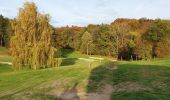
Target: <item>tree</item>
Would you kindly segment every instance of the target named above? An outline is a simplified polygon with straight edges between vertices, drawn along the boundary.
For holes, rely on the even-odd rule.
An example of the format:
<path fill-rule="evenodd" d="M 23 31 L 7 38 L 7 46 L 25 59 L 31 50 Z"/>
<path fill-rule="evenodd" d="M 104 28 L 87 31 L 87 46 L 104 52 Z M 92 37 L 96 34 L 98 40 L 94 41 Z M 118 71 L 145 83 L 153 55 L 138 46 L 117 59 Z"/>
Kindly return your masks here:
<path fill-rule="evenodd" d="M 39 13 L 35 4 L 33 3 L 26 2 L 24 5 L 24 8 L 22 8 L 19 10 L 19 14 L 17 18 L 16 19 L 12 21 L 13 36 L 11 37 L 10 48 L 11 54 L 13 57 L 13 65 L 15 69 L 21 69 L 25 67 L 28 67 L 32 69 L 43 68 L 50 67 L 54 67 L 56 64 L 55 57 L 54 59 L 55 53 L 55 49 L 52 47 L 51 38 L 53 31 L 51 26 L 49 23 L 50 18 L 49 15 Z"/>
<path fill-rule="evenodd" d="M 65 27 L 57 28 L 56 31 L 55 39 L 56 43 L 53 44 L 57 45 L 55 47 L 59 46 L 62 48 L 71 48 L 71 49 L 80 51 L 87 54 L 108 56 L 112 57 L 116 57 L 119 59 L 129 60 L 132 59 L 148 59 L 152 58 L 153 52 L 158 57 L 163 57 L 169 54 L 169 41 L 170 25 L 170 21 L 168 20 L 155 20 L 143 18 L 139 19 L 140 20 L 134 19 L 126 19 L 123 18 L 115 20 L 111 25 L 106 24 L 96 25 L 91 24 L 86 27 L 75 27 L 77 26 Z M 81 37 L 87 34 L 85 34 L 85 32 L 91 33 L 90 34 L 92 38 L 86 38 L 91 40 L 90 46 L 86 44 L 89 42 L 85 39 Z"/>
<path fill-rule="evenodd" d="M 123 49 L 127 49 L 127 44 L 129 40 L 127 37 L 128 37 L 128 32 L 129 34 L 130 29 L 129 25 L 123 24 L 114 24 L 116 25 L 112 25 L 114 29 L 116 32 L 115 36 L 116 40 L 116 44 L 117 48 L 116 46 L 117 50 L 116 51 L 117 55 L 117 59 L 123 59 L 123 57 L 125 54 L 123 53 L 127 53 L 123 51 L 126 51 Z M 124 58 L 126 58 L 125 56 Z"/>
<path fill-rule="evenodd" d="M 137 59 L 141 59 L 142 61 L 142 59 L 147 60 L 152 58 L 152 44 L 144 39 L 140 37 L 139 38 L 136 43 L 136 46 L 134 48 L 134 53 L 137 57 Z"/>
<path fill-rule="evenodd" d="M 103 53 L 107 56 L 114 57 L 116 56 L 116 39 L 117 41 L 116 34 L 116 30 L 113 29 L 110 25 L 102 24 L 101 26 L 100 24 L 99 30 L 99 34 L 98 39 L 99 37 L 98 41 L 99 45 L 98 43 L 99 49 L 101 52 L 102 53 Z M 104 52 L 102 52 L 103 50 Z"/>
<path fill-rule="evenodd" d="M 167 23 L 169 22 L 162 20 L 158 19 L 154 21 L 156 22 L 155 23 L 148 31 L 144 36 L 144 38 L 148 41 L 152 43 L 152 57 L 156 57 L 158 56 L 156 51 L 157 51 L 158 44 L 164 40 L 164 38 L 170 35 L 170 23 Z"/>
<path fill-rule="evenodd" d="M 8 47 L 9 41 L 11 30 L 10 23 L 10 19 L 6 18 L 1 15 L 0 16 L 0 45 L 4 47 L 4 46 L 7 47 Z"/>
<path fill-rule="evenodd" d="M 91 51 L 92 47 L 93 49 L 93 44 L 92 35 L 88 32 L 87 31 L 83 34 L 82 38 L 81 49 L 82 52 L 86 52 L 87 56 L 88 55 L 92 53 L 88 51 Z"/>
<path fill-rule="evenodd" d="M 157 57 L 162 57 L 169 56 L 170 54 L 170 35 L 165 37 L 164 37 L 162 41 L 160 41 L 157 45 L 156 51 L 155 51 L 157 55 Z"/>

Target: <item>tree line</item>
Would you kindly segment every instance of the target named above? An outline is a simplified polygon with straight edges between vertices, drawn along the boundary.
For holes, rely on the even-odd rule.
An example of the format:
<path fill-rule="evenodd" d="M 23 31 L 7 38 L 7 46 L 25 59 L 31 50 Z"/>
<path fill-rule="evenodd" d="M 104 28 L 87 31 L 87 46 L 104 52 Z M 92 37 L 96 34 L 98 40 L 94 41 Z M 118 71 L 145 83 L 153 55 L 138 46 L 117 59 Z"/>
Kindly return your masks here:
<path fill-rule="evenodd" d="M 5 47 L 9 47 L 13 58 L 13 65 L 15 69 L 21 69 L 27 67 L 33 69 L 52 67 L 59 66 L 61 63 L 61 53 L 60 49 L 64 48 L 71 49 L 75 50 L 88 55 L 99 55 L 113 57 L 122 60 L 139 60 L 146 59 L 144 60 L 151 59 L 157 57 L 164 57 L 170 55 L 170 20 L 156 19 L 155 20 L 146 18 L 136 19 L 119 18 L 110 24 L 105 24 L 95 25 L 91 24 L 86 27 L 73 26 L 69 27 L 69 26 L 57 28 L 53 27 L 49 22 L 51 17 L 47 14 L 43 14 L 39 13 L 35 3 L 30 2 L 26 2 L 23 7 L 19 9 L 19 15 L 14 19 L 9 19 L 4 17 L 0 14 L 0 45 Z"/>
<path fill-rule="evenodd" d="M 93 25 L 91 24 L 86 27 L 81 27 L 75 26 L 67 27 L 69 26 L 64 27 L 56 28 L 55 32 L 53 35 L 53 45 L 58 48 L 68 48 L 76 50 L 89 55 L 100 55 L 113 57 L 117 57 L 118 59 L 131 60 L 138 60 L 145 59 L 145 60 L 157 57 L 164 57 L 170 55 L 170 20 L 155 19 L 155 20 L 145 18 L 137 19 L 132 19 L 120 18 L 109 24 Z"/>

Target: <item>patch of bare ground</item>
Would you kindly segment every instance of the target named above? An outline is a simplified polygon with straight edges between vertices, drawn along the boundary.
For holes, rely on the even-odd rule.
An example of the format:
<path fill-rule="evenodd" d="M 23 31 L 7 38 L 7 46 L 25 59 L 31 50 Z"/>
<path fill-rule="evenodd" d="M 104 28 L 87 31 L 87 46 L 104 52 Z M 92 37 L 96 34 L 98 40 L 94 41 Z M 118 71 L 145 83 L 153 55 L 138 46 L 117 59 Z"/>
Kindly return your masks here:
<path fill-rule="evenodd" d="M 86 93 L 86 92 L 79 89 L 80 88 L 76 86 L 78 85 L 73 86 L 71 89 L 59 90 L 57 88 L 49 93 L 49 95 L 54 96 L 60 98 L 64 100 L 110 100 L 111 94 L 113 93 L 122 92 L 126 91 L 124 92 L 140 91 L 143 91 L 148 90 L 146 91 L 151 91 L 151 89 L 147 87 L 134 82 L 123 82 L 113 86 L 109 84 L 106 84 L 102 85 L 102 87 L 97 90 L 95 91 L 97 92 Z M 112 64 L 112 65 L 107 66 L 107 69 L 112 70 L 116 70 L 118 67 L 117 66 Z"/>
<path fill-rule="evenodd" d="M 138 84 L 134 82 L 124 82 L 113 86 L 108 84 L 103 85 L 102 87 L 95 92 L 89 93 L 87 93 L 80 91 L 74 87 L 73 88 L 69 90 L 65 90 L 62 92 L 55 92 L 56 94 L 53 93 L 50 95 L 55 96 L 64 100 L 110 100 L 111 95 L 112 93 L 121 92 L 126 91 L 124 92 L 140 91 L 151 91 L 152 89 L 142 85 Z"/>
<path fill-rule="evenodd" d="M 118 69 L 118 66 L 115 64 L 114 63 L 107 65 L 107 67 L 106 68 L 110 70 L 114 70 Z"/>
<path fill-rule="evenodd" d="M 152 89 L 143 85 L 137 84 L 139 83 L 131 82 L 123 82 L 121 83 L 120 83 L 116 85 L 113 86 L 113 92 L 121 92 L 125 91 L 126 92 L 139 91 L 151 91 Z"/>
<path fill-rule="evenodd" d="M 94 93 L 89 93 L 85 96 L 88 96 L 86 97 L 87 99 L 85 100 L 110 100 L 110 97 L 112 93 L 120 92 L 127 91 L 125 92 L 140 91 L 144 91 L 146 90 L 149 91 L 153 90 L 145 86 L 132 82 L 122 82 L 124 83 L 120 83 L 118 84 L 113 86 L 108 84 L 105 84 L 101 89 L 100 88 L 98 92 Z"/>
<path fill-rule="evenodd" d="M 96 93 L 87 93 L 85 99 L 83 100 L 110 100 L 110 97 L 113 91 L 113 89 L 112 85 L 106 84 L 104 86 L 99 89 Z"/>
<path fill-rule="evenodd" d="M 91 93 L 86 93 L 85 91 L 81 91 L 79 90 L 75 87 L 72 88 L 68 90 L 67 89 L 62 92 L 57 91 L 56 90 L 54 95 L 54 91 L 48 94 L 49 95 L 59 98 L 61 98 L 63 100 L 110 100 L 110 96 L 112 93 L 112 86 L 110 85 L 106 85 L 104 86 L 99 90 L 97 92 Z"/>
<path fill-rule="evenodd" d="M 47 95 L 59 98 L 63 100 L 80 100 L 80 96 L 77 94 L 80 93 L 74 86 L 74 88 L 68 89 L 63 89 L 57 90 L 59 89 L 54 89 L 50 92 L 47 94 Z"/>
<path fill-rule="evenodd" d="M 168 86 L 164 83 L 159 81 L 155 81 L 151 83 L 153 87 L 161 90 L 166 90 Z"/>
<path fill-rule="evenodd" d="M 15 100 L 29 100 L 29 98 L 26 94 L 22 93 L 18 93 L 14 95 L 13 94 L 12 99 Z"/>
<path fill-rule="evenodd" d="M 114 65 L 110 67 L 105 67 L 110 70 L 115 70 L 119 68 L 115 65 Z"/>

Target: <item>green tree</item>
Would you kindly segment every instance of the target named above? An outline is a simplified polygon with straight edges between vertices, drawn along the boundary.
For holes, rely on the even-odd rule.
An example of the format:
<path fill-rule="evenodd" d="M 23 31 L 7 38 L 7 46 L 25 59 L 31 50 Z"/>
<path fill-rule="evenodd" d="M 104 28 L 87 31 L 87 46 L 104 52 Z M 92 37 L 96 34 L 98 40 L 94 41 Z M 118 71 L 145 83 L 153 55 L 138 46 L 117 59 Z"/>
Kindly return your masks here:
<path fill-rule="evenodd" d="M 15 69 L 21 69 L 25 67 L 28 67 L 32 69 L 43 68 L 50 67 L 54 67 L 56 64 L 55 57 L 54 59 L 55 53 L 54 55 L 55 49 L 52 47 L 51 38 L 53 31 L 51 26 L 49 23 L 50 18 L 49 15 L 44 14 L 40 14 L 37 10 L 36 4 L 27 2 L 24 4 L 24 8 L 22 8 L 19 10 L 19 14 L 17 18 L 16 19 L 12 21 L 13 36 L 11 37 L 10 50 L 13 57 L 13 65 Z"/>
<path fill-rule="evenodd" d="M 9 41 L 11 30 L 10 23 L 10 19 L 6 18 L 1 15 L 0 16 L 0 45 L 3 46 L 8 47 Z"/>
<path fill-rule="evenodd" d="M 92 51 L 94 44 L 93 46 L 93 42 L 92 35 L 88 32 L 87 31 L 83 34 L 82 38 L 81 49 L 81 51 L 85 53 L 85 51 L 87 55 L 91 54 L 91 49 Z"/>
<path fill-rule="evenodd" d="M 153 57 L 157 57 L 158 56 L 156 52 L 157 51 L 158 43 L 164 40 L 165 37 L 170 35 L 170 23 L 167 23 L 169 22 L 162 20 L 158 19 L 154 21 L 156 22 L 155 23 L 148 31 L 144 36 L 144 38 L 152 43 L 152 55 Z"/>
<path fill-rule="evenodd" d="M 113 26 L 114 30 L 116 31 L 115 36 L 116 40 L 115 38 L 116 42 L 116 46 L 117 50 L 116 49 L 117 59 L 120 58 L 122 59 L 123 57 L 121 56 L 127 55 L 123 53 L 127 53 L 123 51 L 126 51 L 123 49 L 128 47 L 127 44 L 129 41 L 128 34 L 130 30 L 130 29 L 129 25 L 124 24 L 126 25 L 122 24 L 116 24 L 114 25 Z"/>

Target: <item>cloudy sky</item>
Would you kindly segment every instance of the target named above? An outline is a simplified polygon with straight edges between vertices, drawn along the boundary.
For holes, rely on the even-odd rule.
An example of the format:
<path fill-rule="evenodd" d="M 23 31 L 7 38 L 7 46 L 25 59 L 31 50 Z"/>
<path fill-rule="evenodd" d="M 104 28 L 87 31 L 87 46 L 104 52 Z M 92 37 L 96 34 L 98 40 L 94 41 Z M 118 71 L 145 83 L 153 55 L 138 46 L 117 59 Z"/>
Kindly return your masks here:
<path fill-rule="evenodd" d="M 110 23 L 117 18 L 139 18 L 143 17 L 152 18 L 159 18 L 170 19 L 170 0 L 27 0 L 28 1 L 34 1 L 37 5 L 40 12 L 44 12 L 50 14 L 52 18 L 51 20 L 51 24 L 58 27 L 61 26 L 71 25 L 75 25 L 84 26 L 89 24 L 93 24 Z M 13 18 L 17 16 L 18 8 L 21 8 L 26 0 L 5 0 L 0 0 L 0 14 L 10 18 Z"/>

